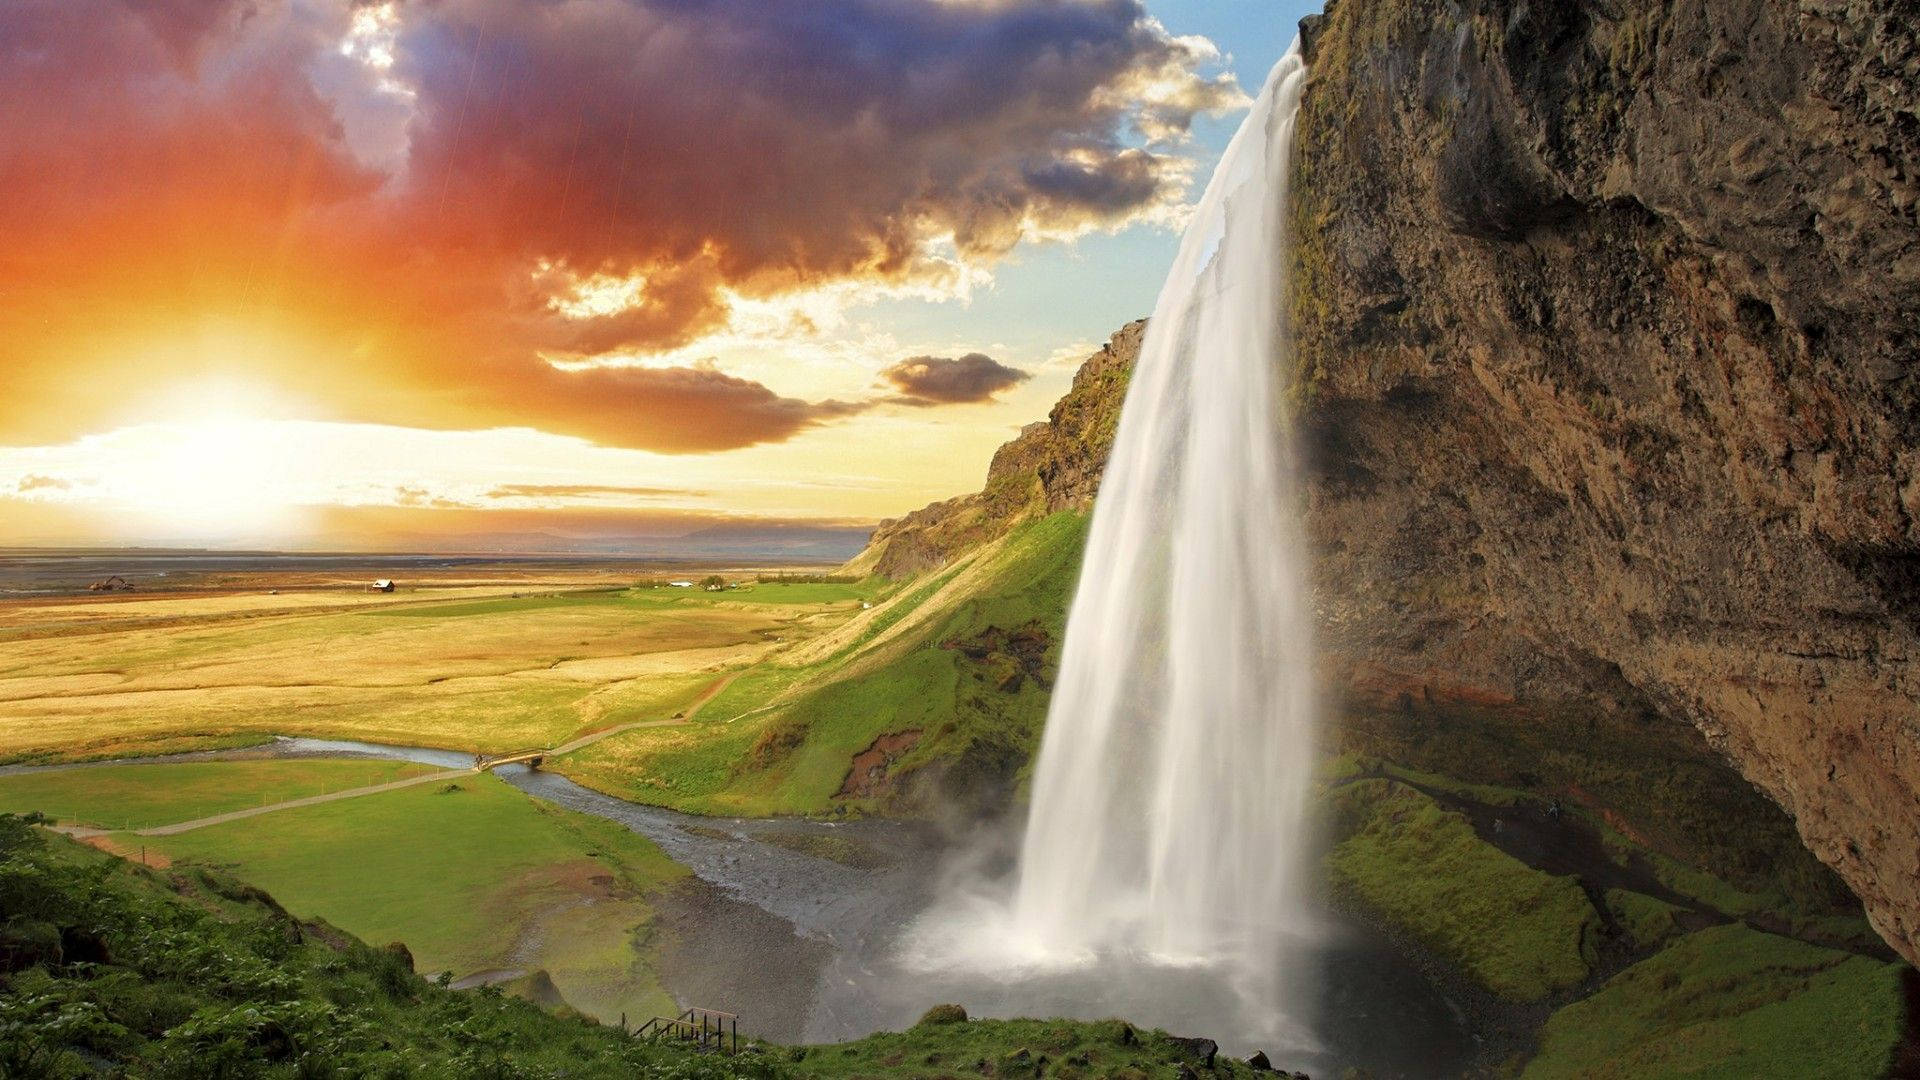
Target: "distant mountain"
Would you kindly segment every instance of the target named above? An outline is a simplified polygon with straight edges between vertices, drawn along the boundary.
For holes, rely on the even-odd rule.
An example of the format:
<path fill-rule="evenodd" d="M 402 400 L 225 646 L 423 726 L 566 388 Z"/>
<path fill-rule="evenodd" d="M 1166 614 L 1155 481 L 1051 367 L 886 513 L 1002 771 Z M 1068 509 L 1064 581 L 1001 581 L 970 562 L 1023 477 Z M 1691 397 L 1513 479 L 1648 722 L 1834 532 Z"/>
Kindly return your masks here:
<path fill-rule="evenodd" d="M 707 526 L 688 532 L 668 535 L 611 531 L 574 534 L 552 531 L 473 532 L 449 535 L 429 532 L 382 535 L 381 549 L 435 553 L 526 555 L 567 555 L 609 558 L 839 564 L 853 557 L 865 547 L 873 528 L 859 525 L 816 525 L 786 522 L 743 522 Z M 323 539 L 314 549 L 331 548 Z"/>
<path fill-rule="evenodd" d="M 777 558 L 829 562 L 839 562 L 852 558 L 865 547 L 874 531 L 871 526 L 817 526 L 788 523 L 766 524 L 728 524 L 702 529 L 665 543 L 677 554 L 683 552 L 689 555 L 731 555 L 754 558 Z"/>

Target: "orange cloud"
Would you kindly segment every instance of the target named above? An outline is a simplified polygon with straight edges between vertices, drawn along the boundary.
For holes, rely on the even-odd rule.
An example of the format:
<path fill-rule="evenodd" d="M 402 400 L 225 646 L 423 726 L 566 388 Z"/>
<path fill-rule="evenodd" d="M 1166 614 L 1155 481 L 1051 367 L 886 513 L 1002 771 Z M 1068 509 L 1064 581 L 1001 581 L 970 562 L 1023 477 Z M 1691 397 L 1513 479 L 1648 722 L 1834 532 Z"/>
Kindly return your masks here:
<path fill-rule="evenodd" d="M 906 283 L 951 279 L 954 261 L 989 261 L 1030 235 L 1066 235 L 1162 215 L 1184 197 L 1187 161 L 1167 147 L 1197 115 L 1241 101 L 1232 79 L 1200 73 L 1215 57 L 1154 23 L 1139 0 L 1012 0 L 991 4 L 789 0 L 406 0 L 27 0 L 0 6 L 0 191 L 0 443 L 59 440 L 132 414 L 155 388 L 187 378 L 243 376 L 287 390 L 329 416 L 431 427 L 530 426 L 622 447 L 698 453 L 771 442 L 860 411 L 864 403 L 808 400 L 704 367 L 634 367 L 632 357 L 682 348 L 729 325 L 731 297 L 766 298 L 843 280 Z M 599 307 L 572 304 L 584 281 L 631 281 L 630 295 Z M 194 351 L 210 325 L 240 325 L 257 348 Z"/>

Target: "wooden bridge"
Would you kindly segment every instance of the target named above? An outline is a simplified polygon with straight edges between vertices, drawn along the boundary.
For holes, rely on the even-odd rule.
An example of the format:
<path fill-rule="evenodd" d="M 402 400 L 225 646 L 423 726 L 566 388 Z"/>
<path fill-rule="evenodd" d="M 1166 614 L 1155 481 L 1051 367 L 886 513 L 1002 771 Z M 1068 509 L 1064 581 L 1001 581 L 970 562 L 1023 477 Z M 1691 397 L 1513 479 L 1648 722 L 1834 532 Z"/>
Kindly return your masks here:
<path fill-rule="evenodd" d="M 545 759 L 556 752 L 546 748 L 542 748 L 515 752 L 493 757 L 477 757 L 474 769 L 478 772 L 486 772 L 503 766 L 515 764 L 525 764 L 536 771 L 543 764 Z"/>
<path fill-rule="evenodd" d="M 737 1053 L 739 1049 L 738 1016 L 734 1014 L 691 1007 L 675 1018 L 653 1017 L 635 1031 L 635 1038 L 657 1043 L 670 1042 L 691 1044 L 698 1052 Z"/>

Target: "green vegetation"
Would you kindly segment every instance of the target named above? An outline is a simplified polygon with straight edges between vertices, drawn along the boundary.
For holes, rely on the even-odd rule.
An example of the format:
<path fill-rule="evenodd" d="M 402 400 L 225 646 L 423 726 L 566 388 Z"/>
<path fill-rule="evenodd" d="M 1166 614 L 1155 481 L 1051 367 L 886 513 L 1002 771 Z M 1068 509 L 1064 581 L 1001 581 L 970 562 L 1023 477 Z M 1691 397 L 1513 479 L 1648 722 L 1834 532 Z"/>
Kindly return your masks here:
<path fill-rule="evenodd" d="M 507 596 L 467 601 L 441 602 L 431 601 L 415 604 L 396 605 L 365 613 L 367 618 L 401 618 L 456 619 L 499 614 L 523 614 L 543 611 L 598 608 L 638 604 L 653 597 L 630 597 L 624 591 L 594 590 Z"/>
<path fill-rule="evenodd" d="M 893 584 L 877 578 L 853 579 L 844 580 L 826 576 L 809 579 L 786 577 L 774 579 L 761 578 L 758 584 L 741 587 L 737 600 L 755 604 L 828 605 L 876 601 L 888 593 Z"/>
<path fill-rule="evenodd" d="M 1605 901 L 1611 913 L 1637 949 L 1649 949 L 1666 940 L 1679 930 L 1673 915 L 1680 909 L 1666 902 L 1627 890 L 1615 888 L 1607 891 Z"/>
<path fill-rule="evenodd" d="M 1326 860 L 1335 885 L 1455 963 L 1490 990 L 1515 1002 L 1535 1001 L 1584 980 L 1590 972 L 1599 917 L 1575 881 L 1541 873 L 1480 840 L 1465 817 L 1443 809 L 1426 795 L 1405 786 L 1377 779 L 1346 784 L 1330 793 L 1340 842 Z"/>
<path fill-rule="evenodd" d="M 847 1044 L 796 1048 L 789 1055 L 800 1075 L 822 1078 L 948 1078 L 960 1076 L 1037 1077 L 1138 1080 L 1182 1075 L 1181 1070 L 1214 1077 L 1287 1077 L 1288 1073 L 1259 1073 L 1222 1053 L 1216 1057 L 1212 1071 L 1207 1070 L 1194 1049 L 1161 1032 L 1139 1031 L 1118 1020 L 1090 1023 L 1059 1020 L 968 1020 L 937 1009 L 912 1029 L 902 1033 L 881 1033 Z"/>
<path fill-rule="evenodd" d="M 405 941 L 423 972 L 451 971 L 456 978 L 484 971 L 545 969 L 569 1005 L 604 1019 L 655 1014 L 671 1006 L 641 949 L 653 913 L 647 897 L 687 874 L 648 841 L 614 822 L 573 813 L 533 800 L 491 775 L 479 775 L 445 788 L 434 784 L 306 807 L 141 842 L 176 864 L 220 867 L 264 887 L 300 917 L 319 917 L 371 942 Z"/>
<path fill-rule="evenodd" d="M 435 771 L 430 766 L 398 761 L 301 759 L 99 766 L 0 776 L 0 812 L 40 812 L 58 821 L 110 829 L 137 829 L 191 820 L 252 807 L 389 782 Z"/>
<path fill-rule="evenodd" d="M 1696 913 L 1625 887 L 1606 887 L 1604 916 L 1573 878 L 1555 877 L 1512 859 L 1475 831 L 1472 821 L 1409 784 L 1515 814 L 1544 814 L 1539 797 L 1347 754 L 1322 770 L 1336 845 L 1326 860 L 1335 888 L 1453 963 L 1467 976 L 1507 1000 L 1563 1003 L 1540 1034 L 1540 1053 L 1523 1074 L 1530 1080 L 1640 1076 L 1738 1077 L 1761 1076 L 1875 1077 L 1884 1075 L 1906 1022 L 1901 982 L 1907 967 L 1847 950 L 1878 948 L 1849 915 L 1798 915 L 1783 893 L 1749 894 L 1700 869 L 1648 850 L 1606 824 L 1603 815 L 1567 810 L 1564 825 L 1536 826 L 1523 848 L 1596 829 L 1603 841 L 1590 857 L 1647 875 L 1699 905 Z M 1761 918 L 1807 940 L 1764 933 L 1735 921 L 1687 934 L 1686 927 L 1729 916 Z M 1595 972 L 1613 975 L 1595 991 L 1586 980 Z"/>
<path fill-rule="evenodd" d="M 260 890 L 211 872 L 152 872 L 33 829 L 18 817 L 0 817 L 0 1075 L 62 1080 L 108 1074 L 166 1080 L 269 1080 L 320 1077 L 528 1080 L 564 1076 L 578 1080 L 776 1078 L 788 1073 L 765 1060 L 695 1058 L 678 1049 L 644 1045 L 581 1017 L 558 1016 L 496 992 L 462 993 L 439 988 L 415 976 L 403 952 L 371 948 L 321 922 L 295 920 Z"/>
<path fill-rule="evenodd" d="M 706 707 L 693 729 L 652 729 L 614 737 L 555 764 L 571 778 L 621 797 L 701 813 L 762 815 L 824 813 L 838 805 L 873 808 L 904 796 L 919 779 L 937 776 L 954 791 L 1007 797 L 1036 748 L 1048 698 L 1041 680 L 1050 679 L 1086 527 L 1083 515 L 1064 512 L 1026 523 L 969 560 L 915 583 L 848 626 L 845 638 L 822 638 L 823 650 L 770 659 L 744 675 Z M 843 792 L 852 759 L 885 734 L 919 732 L 911 748 L 900 752 L 879 792 Z M 750 598 L 769 588 L 798 589 L 814 586 L 758 586 Z"/>
<path fill-rule="evenodd" d="M 952 1006 L 905 1033 L 876 1035 L 844 1046 L 758 1047 L 738 1057 L 696 1056 L 679 1047 L 647 1045 L 564 1009 L 557 1014 L 491 989 L 455 992 L 415 976 L 403 950 L 372 948 L 322 921 L 297 919 L 259 889 L 203 868 L 151 871 L 39 831 L 18 817 L 0 817 L 0 1075 L 64 1080 L 120 1074 L 157 1080 L 289 1080 L 330 1077 L 454 1080 L 777 1080 L 781 1078 L 928 1077 L 960 1075 L 1145 1078 L 1202 1068 L 1198 1051 L 1160 1032 L 1139 1032 L 1120 1022 L 970 1021 Z M 1246 1077 L 1251 1069 L 1222 1055 L 1208 1076 Z"/>
<path fill-rule="evenodd" d="M 1642 852 L 1668 887 L 1733 915 L 1768 909 L 1798 919 L 1858 914 L 1858 904 L 1834 873 L 1804 849 L 1790 819 L 1742 778 L 1689 725 L 1652 716 L 1622 715 L 1593 710 L 1546 711 L 1519 707 L 1434 704 L 1409 701 L 1404 709 L 1355 711 L 1342 720 L 1339 750 L 1391 762 L 1402 769 L 1447 778 L 1462 793 L 1483 802 L 1490 786 L 1537 799 L 1556 798 L 1587 814 L 1615 837 L 1621 858 Z"/>
<path fill-rule="evenodd" d="M 1545 1026 L 1541 1051 L 1523 1074 L 1529 1080 L 1558 1080 L 1628 1076 L 1681 1076 L 1735 1080 L 1763 1076 L 1869 1080 L 1886 1075 L 1903 1025 L 1902 966 L 1817 947 L 1734 924 L 1696 932 L 1614 978 L 1590 998 L 1559 1010 Z"/>

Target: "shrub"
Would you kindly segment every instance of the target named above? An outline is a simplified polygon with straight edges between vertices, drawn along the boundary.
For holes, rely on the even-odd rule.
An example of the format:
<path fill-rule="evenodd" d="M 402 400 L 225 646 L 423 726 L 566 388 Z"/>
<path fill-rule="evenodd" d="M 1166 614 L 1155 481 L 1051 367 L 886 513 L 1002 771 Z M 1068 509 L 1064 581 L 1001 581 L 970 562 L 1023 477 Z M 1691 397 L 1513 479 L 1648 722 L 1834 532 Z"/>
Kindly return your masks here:
<path fill-rule="evenodd" d="M 921 1025 L 939 1025 L 961 1023 L 968 1021 L 968 1015 L 964 1007 L 956 1004 L 939 1004 L 928 1010 L 917 1023 Z"/>

